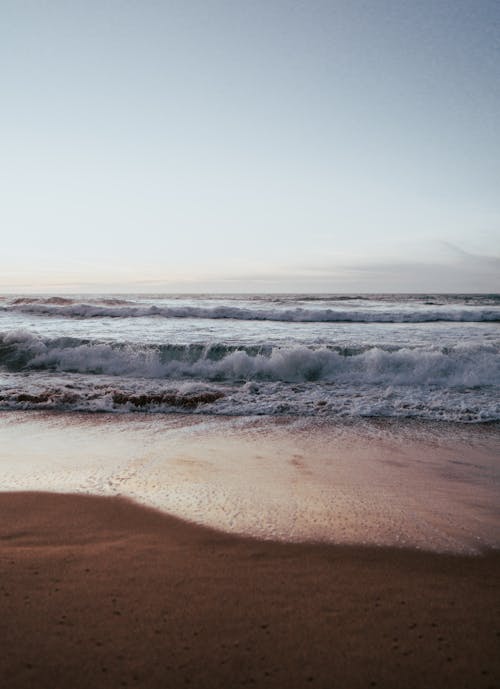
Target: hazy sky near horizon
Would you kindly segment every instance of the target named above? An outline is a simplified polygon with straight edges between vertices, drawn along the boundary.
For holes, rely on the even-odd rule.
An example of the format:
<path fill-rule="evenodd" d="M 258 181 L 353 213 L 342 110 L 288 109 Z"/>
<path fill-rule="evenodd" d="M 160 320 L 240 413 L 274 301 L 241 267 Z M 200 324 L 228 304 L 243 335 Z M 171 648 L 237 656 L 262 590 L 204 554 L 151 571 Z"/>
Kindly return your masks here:
<path fill-rule="evenodd" d="M 0 291 L 500 291 L 500 3 L 496 0 L 371 0 L 253 0 L 88 0 L 84 2 L 0 0 Z"/>

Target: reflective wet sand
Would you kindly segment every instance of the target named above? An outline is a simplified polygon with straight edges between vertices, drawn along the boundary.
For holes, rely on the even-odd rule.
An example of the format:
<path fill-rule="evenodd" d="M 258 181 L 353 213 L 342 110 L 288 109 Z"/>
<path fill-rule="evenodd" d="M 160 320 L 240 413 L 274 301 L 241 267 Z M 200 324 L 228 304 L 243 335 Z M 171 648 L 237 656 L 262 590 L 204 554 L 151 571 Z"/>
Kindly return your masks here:
<path fill-rule="evenodd" d="M 71 415 L 29 412 L 0 414 L 0 487 L 2 491 L 34 490 L 126 496 L 181 518 L 228 532 L 286 541 L 323 541 L 342 544 L 396 545 L 438 551 L 474 553 L 500 544 L 500 433 L 498 427 L 411 422 L 361 421 L 334 425 L 305 419 L 230 418 L 178 415 Z"/>

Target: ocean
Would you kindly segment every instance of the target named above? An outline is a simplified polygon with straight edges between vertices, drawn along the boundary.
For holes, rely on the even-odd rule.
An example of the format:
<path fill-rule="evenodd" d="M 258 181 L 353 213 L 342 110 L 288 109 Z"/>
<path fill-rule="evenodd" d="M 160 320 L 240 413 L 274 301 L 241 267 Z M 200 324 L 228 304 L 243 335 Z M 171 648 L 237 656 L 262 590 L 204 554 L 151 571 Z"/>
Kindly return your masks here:
<path fill-rule="evenodd" d="M 499 349 L 500 295 L 395 295 L 286 295 L 140 295 L 4 296 L 0 298 L 0 410 L 23 409 L 122 413 L 143 412 L 251 416 L 256 415 L 317 417 L 323 419 L 374 417 L 410 418 L 474 423 L 500 420 L 500 366 Z"/>

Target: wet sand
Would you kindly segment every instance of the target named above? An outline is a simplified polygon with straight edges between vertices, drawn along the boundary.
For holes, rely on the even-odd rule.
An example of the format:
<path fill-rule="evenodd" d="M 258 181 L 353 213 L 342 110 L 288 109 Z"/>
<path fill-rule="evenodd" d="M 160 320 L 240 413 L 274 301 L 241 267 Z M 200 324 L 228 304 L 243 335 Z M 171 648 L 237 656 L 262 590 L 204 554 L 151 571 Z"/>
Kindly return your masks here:
<path fill-rule="evenodd" d="M 356 423 L 325 423 L 313 419 L 253 417 L 243 418 L 179 415 L 113 415 L 10 412 L 0 414 L 0 491 L 45 491 L 127 497 L 181 519 L 221 531 L 262 539 L 300 542 L 321 541 L 345 545 L 405 546 L 442 552 L 474 554 L 489 548 L 500 548 L 500 427 L 362 420 Z"/>
<path fill-rule="evenodd" d="M 293 688 L 312 687 L 348 689 L 354 687 L 481 689 L 500 686 L 500 553 L 492 551 L 473 557 L 437 554 L 391 548 L 281 543 L 238 537 L 191 524 L 116 497 L 17 492 L 0 494 L 0 683 L 8 689 L 49 688 L 185 687 L 229 689 L 242 686 Z"/>

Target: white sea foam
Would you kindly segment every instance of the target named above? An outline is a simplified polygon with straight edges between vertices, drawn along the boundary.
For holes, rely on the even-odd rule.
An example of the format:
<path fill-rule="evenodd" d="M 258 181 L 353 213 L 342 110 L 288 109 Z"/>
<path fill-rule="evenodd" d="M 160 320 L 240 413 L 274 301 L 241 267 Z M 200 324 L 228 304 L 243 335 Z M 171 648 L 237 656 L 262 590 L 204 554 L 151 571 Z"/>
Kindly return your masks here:
<path fill-rule="evenodd" d="M 416 417 L 422 419 L 474 423 L 500 420 L 500 397 L 486 389 L 467 390 L 432 386 L 385 385 L 339 383 L 330 385 L 322 383 L 249 382 L 242 384 L 224 382 L 178 381 L 161 381 L 142 378 L 119 378 L 102 375 L 60 374 L 44 371 L 28 377 L 18 373 L 4 375 L 0 392 L 0 410 L 33 409 L 116 413 L 143 412 L 164 413 L 175 412 L 237 416 L 260 415 L 279 415 L 327 418 L 389 417 L 398 418 Z"/>
<path fill-rule="evenodd" d="M 0 362 L 10 370 L 48 370 L 120 376 L 139 376 L 155 379 L 178 379 L 191 378 L 210 381 L 273 381 L 290 382 L 323 381 L 328 383 L 417 385 L 428 384 L 443 386 L 482 386 L 500 383 L 500 361 L 498 345 L 461 344 L 451 347 L 390 348 L 370 347 L 359 352 L 322 346 L 263 347 L 259 349 L 219 345 L 201 346 L 145 346 L 87 341 L 69 338 L 43 338 L 25 331 L 18 331 L 0 335 Z"/>
<path fill-rule="evenodd" d="M 398 306 L 372 308 L 347 308 L 341 307 L 327 308 L 246 308 L 225 305 L 213 306 L 166 306 L 159 304 L 130 305 L 97 303 L 55 303 L 44 301 L 21 301 L 1 306 L 0 310 L 38 315 L 48 317 L 90 319 L 95 318 L 136 318 L 147 317 L 189 319 L 229 319 L 249 321 L 274 321 L 304 323 L 338 322 L 367 323 L 414 323 L 437 322 L 500 322 L 500 307 L 495 306 L 487 308 L 443 305 L 444 306 L 428 306 L 420 304 L 415 306 L 402 308 Z"/>
<path fill-rule="evenodd" d="M 0 302 L 0 409 L 26 408 L 126 412 L 138 411 L 231 414 L 292 414 L 330 418 L 342 416 L 414 417 L 472 422 L 500 420 L 500 341 L 498 335 L 499 295 L 406 295 L 337 296 L 321 295 L 174 296 L 103 295 L 94 297 L 11 297 Z"/>

